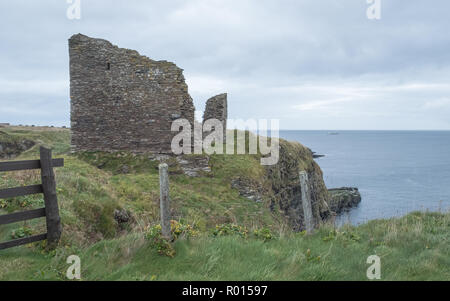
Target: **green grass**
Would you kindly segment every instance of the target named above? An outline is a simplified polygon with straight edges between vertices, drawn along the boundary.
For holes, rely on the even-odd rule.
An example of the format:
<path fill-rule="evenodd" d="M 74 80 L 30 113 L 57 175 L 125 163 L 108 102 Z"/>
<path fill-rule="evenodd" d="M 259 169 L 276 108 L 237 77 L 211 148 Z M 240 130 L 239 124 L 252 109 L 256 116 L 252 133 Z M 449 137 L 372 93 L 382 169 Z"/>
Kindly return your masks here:
<path fill-rule="evenodd" d="M 68 153 L 70 149 L 70 130 L 66 129 L 46 127 L 14 127 L 13 126 L 9 127 L 1 128 L 1 131 L 9 135 L 8 139 L 12 139 L 15 141 L 19 141 L 24 139 L 28 139 L 36 142 L 38 144 L 24 153 L 23 153 L 22 157 L 37 156 L 38 158 L 39 152 L 39 146 L 42 145 L 53 148 L 53 154 L 61 154 Z M 0 137 L 0 139 L 5 139 L 4 137 Z"/>
<path fill-rule="evenodd" d="M 252 237 L 245 239 L 238 235 L 216 237 L 205 233 L 191 239 L 181 238 L 175 242 L 176 256 L 172 258 L 159 255 L 149 242 L 140 234 L 131 234 L 111 240 L 103 240 L 84 249 L 59 248 L 56 253 L 44 255 L 34 249 L 21 248 L 4 251 L 0 259 L 0 279 L 9 280 L 55 280 L 64 279 L 65 272 L 69 265 L 64 262 L 69 255 L 76 254 L 81 258 L 83 280 L 280 280 L 367 280 L 366 271 L 369 266 L 365 261 L 369 255 L 378 255 L 381 259 L 382 280 L 450 280 L 449 238 L 450 215 L 435 213 L 414 213 L 400 219 L 372 221 L 365 225 L 357 227 L 345 227 L 338 230 L 325 226 L 311 236 L 291 233 L 266 241 Z"/>
<path fill-rule="evenodd" d="M 242 177 L 263 187 L 268 185 L 257 156 L 244 155 L 240 156 L 214 155 L 210 160 L 213 175 L 191 179 L 181 173 L 176 163 L 171 161 L 170 192 L 173 219 L 192 225 L 200 235 L 188 238 L 182 236 L 172 244 L 176 254 L 173 258 L 159 255 L 153 243 L 144 237 L 159 220 L 159 185 L 157 164 L 144 155 L 138 156 L 127 153 L 110 154 L 100 153 L 86 153 L 75 156 L 69 153 L 70 131 L 56 128 L 3 128 L 10 136 L 35 140 L 38 144 L 15 159 L 37 159 L 39 144 L 53 147 L 55 156 L 65 158 L 64 168 L 56 168 L 57 188 L 63 231 L 62 241 L 56 250 L 47 253 L 44 242 L 0 251 L 0 280 L 64 280 L 67 267 L 66 258 L 73 253 L 81 258 L 83 280 L 366 280 L 367 256 L 380 255 L 382 263 L 382 280 L 450 280 L 450 213 L 414 213 L 400 219 L 378 220 L 356 227 L 346 226 L 338 229 L 326 224 L 311 235 L 290 232 L 280 212 L 271 212 L 266 202 L 258 203 L 242 198 L 236 190 L 231 188 L 230 179 Z M 0 226 L 0 242 L 15 237 L 45 232 L 45 222 L 41 219 Z M 42 195 L 0 200 L 0 214 L 43 207 Z M 0 173 L 0 188 L 20 186 L 40 182 L 40 171 L 23 171 L 10 173 Z M 216 225 L 236 224 L 250 233 L 245 239 L 240 235 L 213 236 Z M 114 218 L 115 209 L 126 209 L 132 216 L 130 223 L 118 225 Z M 123 164 L 128 166 L 130 174 L 122 174 Z M 264 240 L 263 235 L 274 237 Z M 251 233 L 258 230 L 258 236 Z"/>
<path fill-rule="evenodd" d="M 69 154 L 70 136 L 69 130 L 52 128 L 11 127 L 4 130 L 11 136 L 35 140 L 38 144 L 15 159 L 38 159 L 39 145 L 45 145 L 53 148 L 54 157 L 61 157 L 65 159 L 65 167 L 55 169 L 57 184 L 57 190 L 62 222 L 64 228 L 62 240 L 63 245 L 86 246 L 106 238 L 113 238 L 132 232 L 138 232 L 159 221 L 159 192 L 158 163 L 148 159 L 148 155 L 136 155 L 124 152 L 114 153 L 89 152 L 73 155 Z M 238 191 L 231 188 L 230 180 L 233 174 L 257 178 L 259 172 L 259 162 L 248 156 L 238 157 L 234 163 L 230 156 L 222 155 L 211 159 L 213 175 L 204 177 L 192 178 L 183 175 L 175 160 L 170 160 L 170 188 L 172 215 L 174 219 L 192 224 L 204 231 L 218 224 L 227 223 L 242 224 L 251 228 L 267 226 L 278 227 L 283 224 L 278 213 L 272 213 L 266 204 L 258 203 L 241 197 Z M 0 214 L 43 207 L 43 200 L 41 194 L 4 200 L 0 200 Z M 17 172 L 0 173 L 0 188 L 5 188 L 40 183 L 40 171 L 21 171 Z M 45 226 L 42 220 L 33 221 L 0 227 L 0 239 L 5 240 L 9 238 L 12 231 L 25 226 L 31 226 L 34 234 L 45 232 Z M 127 225 L 118 226 L 114 219 L 114 212 L 116 210 L 127 209 L 134 219 Z M 131 173 L 123 174 L 121 170 L 125 164 Z"/>

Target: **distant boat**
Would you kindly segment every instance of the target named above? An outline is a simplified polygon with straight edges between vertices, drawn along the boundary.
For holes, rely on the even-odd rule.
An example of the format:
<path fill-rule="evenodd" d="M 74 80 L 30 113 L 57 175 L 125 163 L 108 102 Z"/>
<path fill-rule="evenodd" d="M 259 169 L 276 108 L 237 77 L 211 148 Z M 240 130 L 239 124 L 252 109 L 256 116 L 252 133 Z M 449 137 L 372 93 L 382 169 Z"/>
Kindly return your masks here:
<path fill-rule="evenodd" d="M 339 135 L 339 133 L 337 132 L 330 132 L 327 134 L 332 135 Z"/>

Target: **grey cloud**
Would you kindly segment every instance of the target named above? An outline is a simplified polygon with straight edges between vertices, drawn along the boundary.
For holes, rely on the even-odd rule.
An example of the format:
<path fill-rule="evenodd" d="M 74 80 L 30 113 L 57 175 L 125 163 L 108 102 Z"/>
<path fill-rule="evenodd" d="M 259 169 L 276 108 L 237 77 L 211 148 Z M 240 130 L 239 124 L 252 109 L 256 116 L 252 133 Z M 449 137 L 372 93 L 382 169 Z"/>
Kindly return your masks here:
<path fill-rule="evenodd" d="M 279 1 L 263 0 L 175 0 L 129 1 L 82 0 L 82 20 L 67 20 L 66 15 L 67 1 L 10 1 L 0 2 L 0 65 L 0 122 L 69 125 L 69 78 L 67 40 L 72 34 L 80 32 L 91 36 L 104 38 L 119 46 L 134 49 L 152 58 L 173 61 L 183 69 L 198 110 L 202 110 L 206 99 L 216 93 L 229 92 L 230 118 L 280 118 L 281 128 L 335 129 L 380 128 L 404 129 L 431 128 L 450 129 L 450 125 L 447 121 L 449 89 L 413 89 L 413 85 L 444 87 L 450 78 L 450 38 L 447 31 L 450 26 L 450 20 L 447 16 L 450 3 L 444 0 L 428 1 L 414 0 L 408 1 L 382 0 L 382 20 L 373 22 L 366 18 L 365 11 L 368 6 L 365 0 L 283 0 Z M 345 87 L 363 94 L 344 93 L 339 87 Z M 23 110 L 37 107 L 41 107 L 32 114 Z"/>

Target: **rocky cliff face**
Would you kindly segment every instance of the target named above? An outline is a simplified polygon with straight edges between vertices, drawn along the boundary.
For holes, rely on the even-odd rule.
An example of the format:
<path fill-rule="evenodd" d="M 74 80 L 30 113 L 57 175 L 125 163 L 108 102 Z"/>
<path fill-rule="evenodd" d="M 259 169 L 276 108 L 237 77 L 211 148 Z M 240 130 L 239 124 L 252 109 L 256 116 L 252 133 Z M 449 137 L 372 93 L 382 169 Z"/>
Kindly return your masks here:
<path fill-rule="evenodd" d="M 301 195 L 302 194 L 299 175 L 300 171 L 306 171 L 308 175 L 310 196 L 312 203 L 312 208 L 315 226 L 319 225 L 335 214 L 339 214 L 358 205 L 361 201 L 361 196 L 357 188 L 343 188 L 327 189 L 323 179 L 323 174 L 319 166 L 314 159 L 314 153 L 308 148 L 296 142 L 291 142 L 280 139 L 280 154 L 278 164 L 265 167 L 265 179 L 261 181 L 252 180 L 248 178 L 242 177 L 235 178 L 231 183 L 232 187 L 238 190 L 243 197 L 258 202 L 263 202 L 268 200 L 273 211 L 280 210 L 283 212 L 292 228 L 296 230 L 304 230 L 304 226 L 303 209 Z"/>
<path fill-rule="evenodd" d="M 287 141 L 280 139 L 280 159 L 277 165 L 267 166 L 267 177 L 271 184 L 272 196 L 271 206 L 273 209 L 280 208 L 286 215 L 293 228 L 297 230 L 304 230 L 303 217 L 303 209 L 301 199 L 301 191 L 299 173 L 301 171 L 307 171 L 309 180 L 309 189 L 311 196 L 314 221 L 316 226 L 324 221 L 331 213 L 328 203 L 329 199 L 329 194 L 324 182 L 322 172 L 319 166 L 313 159 L 311 151 L 299 143 Z"/>
<path fill-rule="evenodd" d="M 296 142 L 289 142 L 280 138 L 280 147 L 279 160 L 276 165 L 268 166 L 263 167 L 263 179 L 256 177 L 253 178 L 241 176 L 234 178 L 231 183 L 231 186 L 239 191 L 241 196 L 256 202 L 268 202 L 272 211 L 280 211 L 285 215 L 288 222 L 294 230 L 304 230 L 303 215 L 303 208 L 301 196 L 300 171 L 306 171 L 308 175 L 310 196 L 312 201 L 312 207 L 315 226 L 317 226 L 327 219 L 333 213 L 328 204 L 330 200 L 330 195 L 323 180 L 323 175 L 321 169 L 314 160 L 311 150 Z M 255 159 L 255 164 L 259 164 L 259 159 Z"/>

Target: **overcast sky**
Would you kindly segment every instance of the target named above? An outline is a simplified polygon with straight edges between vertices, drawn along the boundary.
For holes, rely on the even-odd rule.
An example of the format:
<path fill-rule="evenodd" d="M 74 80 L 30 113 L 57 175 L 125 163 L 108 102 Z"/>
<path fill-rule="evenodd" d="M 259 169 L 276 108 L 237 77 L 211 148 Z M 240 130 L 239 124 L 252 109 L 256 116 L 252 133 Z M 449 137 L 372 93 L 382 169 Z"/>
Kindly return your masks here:
<path fill-rule="evenodd" d="M 0 8 L 0 121 L 16 124 L 69 125 L 70 116 L 68 38 L 75 33 L 106 39 L 121 47 L 134 49 L 155 60 L 169 60 L 182 67 L 197 110 L 202 112 L 207 98 L 228 91 L 229 118 L 279 118 L 281 129 L 406 129 L 450 129 L 450 0 L 381 0 L 381 20 L 369 20 L 365 14 L 369 4 L 364 0 L 129 0 L 81 0 L 81 20 L 69 20 L 65 12 L 69 6 L 66 0 L 43 0 L 37 1 L 1 0 Z"/>

